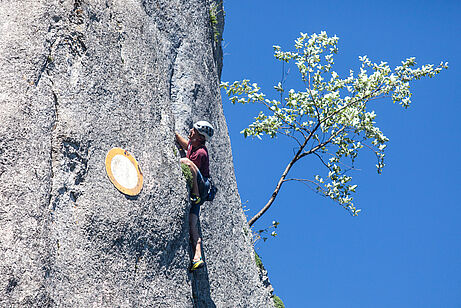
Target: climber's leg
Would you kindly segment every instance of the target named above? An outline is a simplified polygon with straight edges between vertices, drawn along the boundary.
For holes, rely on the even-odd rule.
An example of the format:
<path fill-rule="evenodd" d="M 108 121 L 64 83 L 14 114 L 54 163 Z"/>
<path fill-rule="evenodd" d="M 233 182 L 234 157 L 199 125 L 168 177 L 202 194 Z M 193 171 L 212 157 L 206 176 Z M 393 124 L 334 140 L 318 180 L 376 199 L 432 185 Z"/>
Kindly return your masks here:
<path fill-rule="evenodd" d="M 202 256 L 201 253 L 201 239 L 199 235 L 198 228 L 198 215 L 194 213 L 190 212 L 189 217 L 190 235 L 193 252 L 194 250 L 193 262 L 196 261 L 200 260 Z"/>
<path fill-rule="evenodd" d="M 197 167 L 190 159 L 186 158 L 182 158 L 181 157 L 180 162 L 185 164 L 190 168 L 192 175 L 193 179 L 192 184 L 192 192 L 195 196 L 199 196 L 199 190 L 197 182 L 197 174 L 199 171 Z"/>

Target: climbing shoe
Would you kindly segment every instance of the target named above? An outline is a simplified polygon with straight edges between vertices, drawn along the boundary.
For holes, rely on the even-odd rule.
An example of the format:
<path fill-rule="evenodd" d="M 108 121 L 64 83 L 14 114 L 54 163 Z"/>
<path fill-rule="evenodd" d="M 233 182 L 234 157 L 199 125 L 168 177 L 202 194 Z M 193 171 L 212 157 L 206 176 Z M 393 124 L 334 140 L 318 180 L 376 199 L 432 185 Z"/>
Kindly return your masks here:
<path fill-rule="evenodd" d="M 190 200 L 193 205 L 199 204 L 201 200 L 199 196 L 193 195 L 191 195 Z"/>
<path fill-rule="evenodd" d="M 200 259 L 196 261 L 192 261 L 192 266 L 191 264 L 190 272 L 192 272 L 198 269 L 203 267 L 205 264 L 201 257 Z"/>

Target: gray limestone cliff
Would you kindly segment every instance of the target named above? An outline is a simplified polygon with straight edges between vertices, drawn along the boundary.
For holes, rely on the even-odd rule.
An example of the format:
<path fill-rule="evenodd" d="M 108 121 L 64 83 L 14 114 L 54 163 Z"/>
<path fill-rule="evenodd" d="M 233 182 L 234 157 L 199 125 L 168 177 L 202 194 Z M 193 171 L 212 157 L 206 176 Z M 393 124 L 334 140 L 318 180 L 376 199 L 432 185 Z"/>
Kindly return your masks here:
<path fill-rule="evenodd" d="M 234 174 L 230 144 L 218 86 L 222 60 L 220 38 L 215 41 L 210 20 L 211 1 L 201 0 L 1 0 L 0 6 L 0 307 L 271 307 L 270 290 L 260 280 L 246 220 L 242 211 Z M 208 145 L 212 177 L 219 191 L 215 200 L 204 204 L 200 216 L 206 267 L 192 275 L 188 271 L 190 256 L 188 224 L 188 192 L 179 163 L 179 155 L 175 149 L 174 132 L 179 130 L 184 135 L 193 122 L 202 119 L 210 121 L 216 129 L 213 141 Z M 136 157 L 144 176 L 143 190 L 138 196 L 130 197 L 119 192 L 108 179 L 105 169 L 105 156 L 112 147 L 125 148 Z M 223 22 L 222 3 L 215 2 L 218 6 L 218 33 L 222 33 Z"/>

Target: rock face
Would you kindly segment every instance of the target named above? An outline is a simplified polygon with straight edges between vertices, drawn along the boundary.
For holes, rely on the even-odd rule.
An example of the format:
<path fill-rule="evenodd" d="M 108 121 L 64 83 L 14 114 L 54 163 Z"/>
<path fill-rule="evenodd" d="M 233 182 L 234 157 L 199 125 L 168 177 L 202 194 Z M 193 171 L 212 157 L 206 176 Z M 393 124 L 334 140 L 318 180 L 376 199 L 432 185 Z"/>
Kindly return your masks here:
<path fill-rule="evenodd" d="M 223 17 L 221 4 L 202 0 L 31 0 L 25 1 L 5 0 L 0 3 L 0 200 L 0 307 L 272 307 L 270 293 L 260 280 L 235 181 L 229 140 L 218 87 L 222 56 L 219 37 L 215 41 L 210 20 L 210 6 L 218 5 L 218 33 L 222 33 Z M 216 127 L 215 135 L 209 146 L 211 174 L 219 190 L 215 201 L 203 204 L 200 218 L 206 267 L 193 275 L 188 272 L 190 256 L 188 225 L 188 194 L 185 180 L 182 176 L 174 140 L 175 129 L 184 135 L 193 122 L 206 119 Z M 119 192 L 110 182 L 105 171 L 105 155 L 113 146 L 127 149 L 138 161 L 144 176 L 144 188 L 137 197 L 129 197 Z"/>

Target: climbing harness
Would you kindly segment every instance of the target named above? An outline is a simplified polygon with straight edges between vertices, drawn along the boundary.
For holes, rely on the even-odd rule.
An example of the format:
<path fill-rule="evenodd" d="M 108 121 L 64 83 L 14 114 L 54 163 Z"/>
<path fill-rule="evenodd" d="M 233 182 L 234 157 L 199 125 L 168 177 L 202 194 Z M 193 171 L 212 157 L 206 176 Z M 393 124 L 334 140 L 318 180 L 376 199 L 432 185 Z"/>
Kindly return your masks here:
<path fill-rule="evenodd" d="M 210 186 L 206 195 L 204 199 L 204 201 L 213 201 L 215 197 L 218 190 L 217 188 L 212 181 L 210 176 L 208 179 Z"/>

